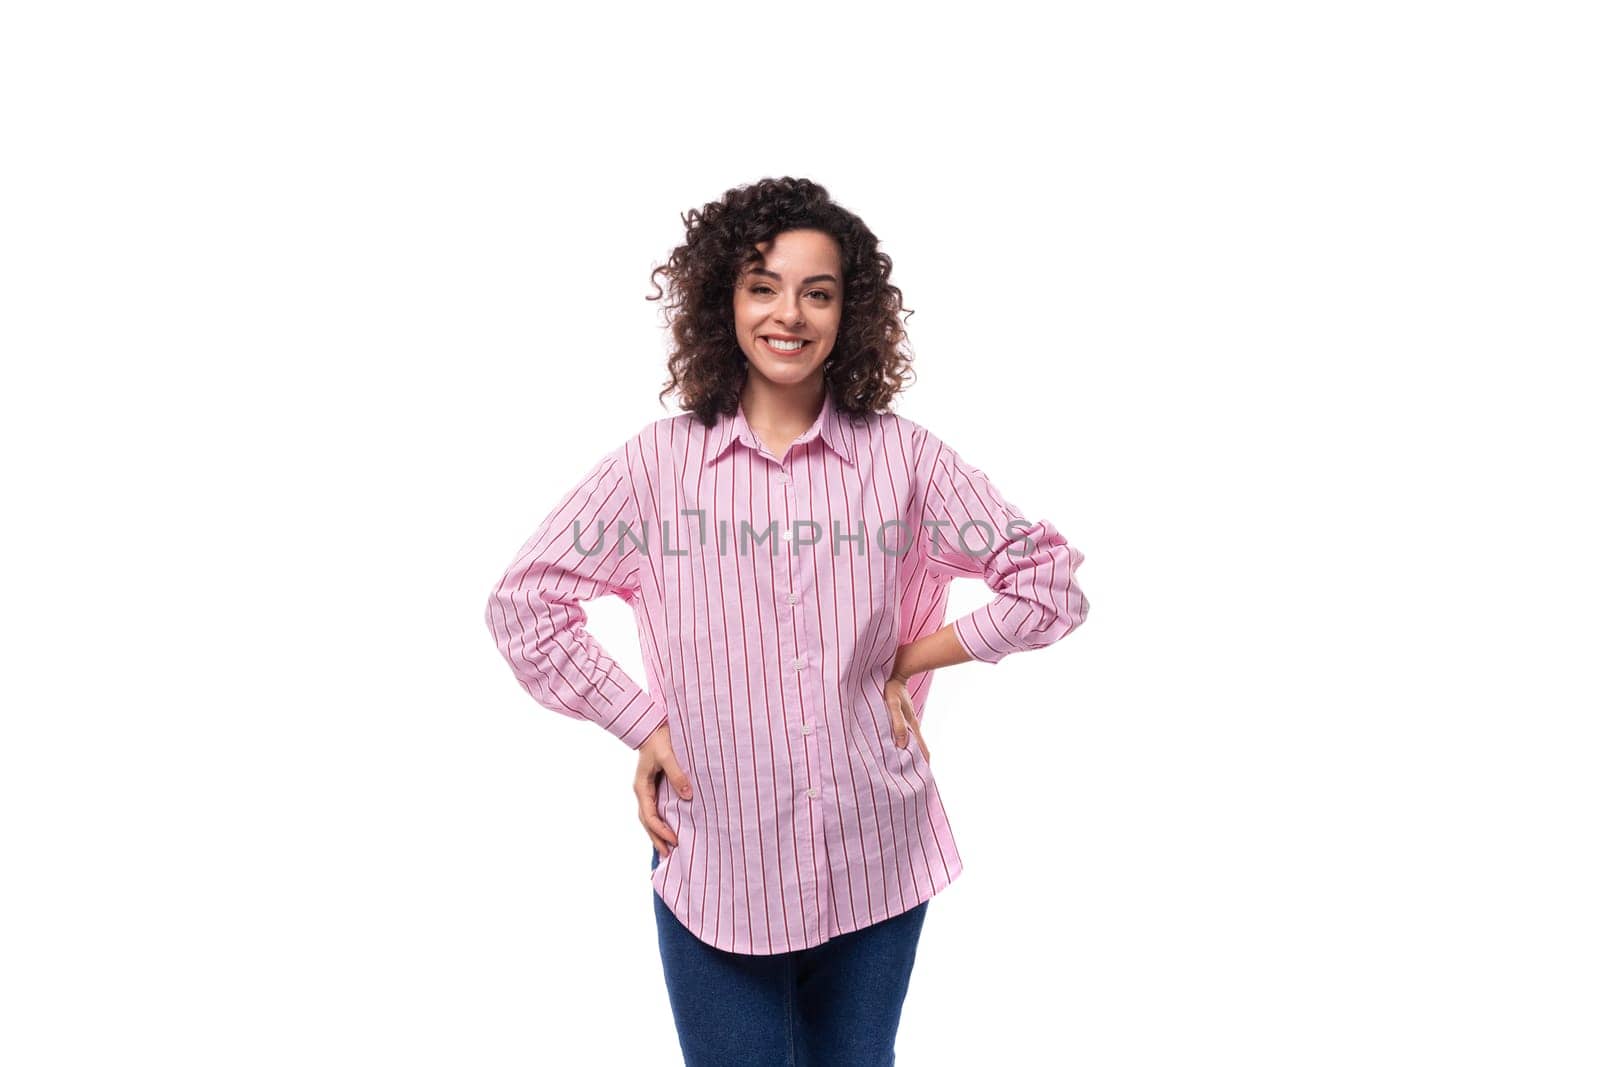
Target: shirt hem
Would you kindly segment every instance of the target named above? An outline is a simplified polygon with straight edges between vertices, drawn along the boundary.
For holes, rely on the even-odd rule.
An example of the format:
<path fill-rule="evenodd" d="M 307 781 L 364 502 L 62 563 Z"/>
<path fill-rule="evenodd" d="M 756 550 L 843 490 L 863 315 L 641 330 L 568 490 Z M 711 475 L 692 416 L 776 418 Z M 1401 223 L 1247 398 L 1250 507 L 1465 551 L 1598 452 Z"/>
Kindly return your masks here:
<path fill-rule="evenodd" d="M 652 890 L 691 935 L 708 946 L 739 955 L 774 956 L 819 946 L 832 939 L 898 916 L 929 900 L 953 883 L 965 868 L 960 858 L 954 858 L 946 867 L 942 867 L 934 874 L 931 887 L 928 891 L 905 903 L 897 910 L 852 926 L 843 926 L 834 934 L 800 944 L 790 943 L 789 947 L 765 952 L 756 950 L 735 948 L 735 942 L 730 936 L 721 943 L 704 938 L 690 927 L 686 917 L 661 892 L 660 882 L 665 876 L 657 876 L 656 872 L 665 870 L 665 866 L 657 866 L 651 870 Z"/>

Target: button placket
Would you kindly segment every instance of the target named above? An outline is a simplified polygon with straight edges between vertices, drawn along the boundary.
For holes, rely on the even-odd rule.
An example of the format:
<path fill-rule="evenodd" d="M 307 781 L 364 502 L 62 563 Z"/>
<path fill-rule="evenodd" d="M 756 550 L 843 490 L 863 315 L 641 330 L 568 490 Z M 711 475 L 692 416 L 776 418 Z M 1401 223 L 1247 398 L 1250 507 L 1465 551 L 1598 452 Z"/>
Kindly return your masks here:
<path fill-rule="evenodd" d="M 819 801 L 823 794 L 822 769 L 825 764 L 824 740 L 817 728 L 814 718 L 822 714 L 820 687 L 808 683 L 815 672 L 816 663 L 806 651 L 814 641 L 808 629 L 812 620 L 806 612 L 798 610 L 803 597 L 796 587 L 796 582 L 811 572 L 806 563 L 798 562 L 794 550 L 794 526 L 800 498 L 794 475 L 788 467 L 787 459 L 775 477 L 783 485 L 787 523 L 782 537 L 791 544 L 786 556 L 789 562 L 790 588 L 784 599 L 796 609 L 793 618 L 797 645 L 791 665 L 795 671 L 803 718 L 799 725 L 806 755 L 807 775 L 806 797 L 813 801 Z M 807 550 L 816 551 L 816 545 L 809 545 Z"/>
<path fill-rule="evenodd" d="M 787 544 L 783 555 L 788 581 L 788 589 L 783 598 L 797 610 L 791 614 L 792 627 L 789 632 L 793 634 L 795 645 L 789 665 L 793 671 L 797 710 L 804 717 L 814 697 L 806 683 L 807 658 L 803 653 L 808 644 L 805 614 L 797 609 L 802 595 L 796 590 L 796 583 L 805 572 L 804 567 L 797 566 L 793 545 L 793 529 L 795 518 L 793 482 L 785 461 L 780 463 L 773 477 L 783 485 L 784 524 L 780 535 Z M 802 746 L 805 756 L 806 781 L 810 783 L 818 782 L 819 755 L 814 744 L 806 743 Z M 811 724 L 802 718 L 800 725 L 801 735 L 809 737 L 812 733 Z M 813 798 L 818 797 L 818 787 L 813 783 L 806 788 L 806 796 Z"/>

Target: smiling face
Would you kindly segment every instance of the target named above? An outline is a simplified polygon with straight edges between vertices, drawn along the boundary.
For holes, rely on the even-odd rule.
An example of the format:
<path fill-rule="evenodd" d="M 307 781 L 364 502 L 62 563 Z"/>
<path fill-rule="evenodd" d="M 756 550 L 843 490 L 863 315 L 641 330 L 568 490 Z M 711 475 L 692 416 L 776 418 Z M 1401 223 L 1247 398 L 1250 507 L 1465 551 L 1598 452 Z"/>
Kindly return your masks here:
<path fill-rule="evenodd" d="M 821 374 L 823 364 L 833 350 L 842 316 L 843 276 L 840 248 L 831 236 L 816 230 L 794 230 L 781 233 L 773 240 L 757 246 L 765 261 L 751 268 L 736 282 L 733 297 L 734 324 L 739 345 L 749 362 L 749 371 L 779 386 L 792 386 Z"/>

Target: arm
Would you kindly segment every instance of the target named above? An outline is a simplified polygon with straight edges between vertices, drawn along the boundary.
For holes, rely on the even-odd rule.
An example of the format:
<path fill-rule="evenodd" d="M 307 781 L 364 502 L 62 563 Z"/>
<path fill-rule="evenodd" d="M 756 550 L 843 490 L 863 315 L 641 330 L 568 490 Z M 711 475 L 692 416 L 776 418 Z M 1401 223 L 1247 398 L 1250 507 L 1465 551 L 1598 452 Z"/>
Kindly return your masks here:
<path fill-rule="evenodd" d="M 1074 577 L 1083 557 L 1048 520 L 1029 520 L 1002 496 L 982 471 L 964 461 L 953 449 L 930 435 L 929 444 L 936 452 L 922 520 L 927 529 L 921 536 L 931 569 L 946 576 L 980 576 L 995 594 L 989 603 L 957 619 L 938 632 L 904 647 L 895 661 L 897 674 L 952 663 L 950 643 L 956 641 L 969 658 L 994 664 L 1013 652 L 1041 648 L 1062 638 L 1083 623 L 1090 605 Z"/>
<path fill-rule="evenodd" d="M 891 679 L 906 683 L 914 675 L 941 667 L 968 661 L 972 658 L 955 635 L 953 624 L 946 624 L 936 631 L 919 638 L 899 648 L 891 673 Z"/>
<path fill-rule="evenodd" d="M 642 536 L 627 474 L 624 447 L 607 454 L 564 497 L 525 544 L 489 597 L 484 619 L 518 682 L 542 706 L 571 717 L 592 720 L 635 750 L 667 717 L 663 702 L 642 690 L 583 626 L 588 619 L 580 603 L 609 593 L 630 602 L 640 593 L 640 570 L 643 560 L 632 540 L 622 535 L 622 524 Z"/>

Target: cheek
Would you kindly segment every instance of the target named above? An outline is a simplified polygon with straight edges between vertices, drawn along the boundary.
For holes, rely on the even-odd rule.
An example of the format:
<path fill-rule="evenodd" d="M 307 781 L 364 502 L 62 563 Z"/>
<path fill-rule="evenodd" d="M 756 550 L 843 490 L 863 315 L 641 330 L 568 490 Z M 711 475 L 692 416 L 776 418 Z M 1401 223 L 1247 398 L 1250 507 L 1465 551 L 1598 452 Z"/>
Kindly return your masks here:
<path fill-rule="evenodd" d="M 756 317 L 736 313 L 734 317 L 734 329 L 739 343 L 743 345 L 750 343 L 757 324 L 760 320 Z"/>

